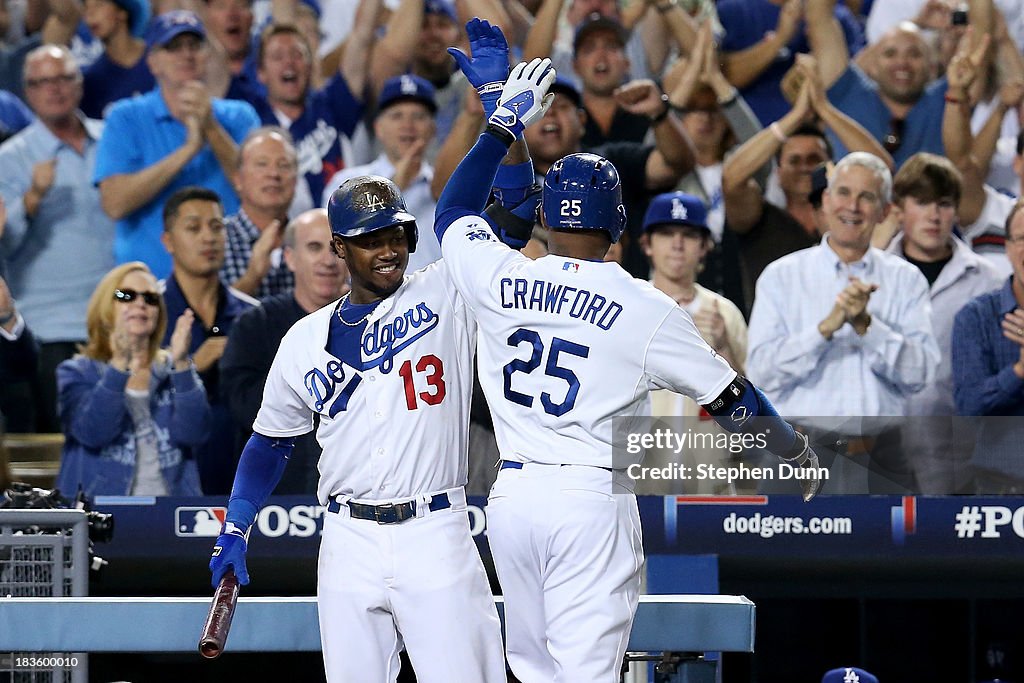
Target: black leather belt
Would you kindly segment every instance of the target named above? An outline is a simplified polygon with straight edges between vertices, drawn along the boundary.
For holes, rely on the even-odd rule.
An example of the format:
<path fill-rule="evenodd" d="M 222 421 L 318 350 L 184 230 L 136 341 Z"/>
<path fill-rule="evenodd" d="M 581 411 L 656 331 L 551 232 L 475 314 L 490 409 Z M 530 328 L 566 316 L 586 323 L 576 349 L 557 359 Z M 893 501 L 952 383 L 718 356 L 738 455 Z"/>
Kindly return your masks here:
<path fill-rule="evenodd" d="M 350 518 L 375 521 L 379 524 L 395 524 L 403 522 L 416 516 L 417 501 L 412 500 L 397 504 L 391 503 L 376 505 L 360 503 L 349 501 L 345 506 L 350 510 Z M 433 512 L 451 507 L 451 502 L 446 492 L 441 494 L 434 495 L 428 505 L 428 509 Z M 343 505 L 335 498 L 331 498 L 327 506 L 327 511 L 333 513 L 339 513 Z"/>

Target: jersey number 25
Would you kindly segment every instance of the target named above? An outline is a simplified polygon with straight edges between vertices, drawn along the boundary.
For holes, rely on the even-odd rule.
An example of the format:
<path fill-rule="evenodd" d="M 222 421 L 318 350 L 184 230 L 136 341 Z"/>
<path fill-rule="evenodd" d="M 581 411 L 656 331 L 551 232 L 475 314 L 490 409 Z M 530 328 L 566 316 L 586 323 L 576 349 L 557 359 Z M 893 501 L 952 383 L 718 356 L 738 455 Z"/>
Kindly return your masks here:
<path fill-rule="evenodd" d="M 554 416 L 561 416 L 573 408 L 580 388 L 580 383 L 575 373 L 570 368 L 559 366 L 559 356 L 563 353 L 583 358 L 589 357 L 589 348 L 561 338 L 553 337 L 551 343 L 545 366 L 546 375 L 564 380 L 568 385 L 568 390 L 562 402 L 555 403 L 548 391 L 540 393 L 540 402 L 545 412 Z M 528 408 L 533 406 L 534 397 L 512 389 L 513 375 L 518 372 L 530 374 L 541 365 L 545 350 L 541 337 L 536 331 L 520 328 L 507 339 L 508 346 L 517 347 L 524 343 L 532 345 L 532 353 L 529 359 L 515 359 L 504 366 L 504 396 L 508 400 Z"/>

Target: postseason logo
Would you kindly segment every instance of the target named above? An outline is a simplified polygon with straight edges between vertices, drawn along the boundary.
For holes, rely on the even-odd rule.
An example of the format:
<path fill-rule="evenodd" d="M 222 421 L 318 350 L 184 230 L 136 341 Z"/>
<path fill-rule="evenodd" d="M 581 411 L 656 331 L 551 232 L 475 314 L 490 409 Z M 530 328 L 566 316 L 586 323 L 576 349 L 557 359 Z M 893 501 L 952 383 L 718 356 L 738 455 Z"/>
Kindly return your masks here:
<path fill-rule="evenodd" d="M 226 507 L 202 507 L 185 506 L 175 508 L 175 535 L 181 537 L 215 537 L 219 535 L 226 516 Z"/>

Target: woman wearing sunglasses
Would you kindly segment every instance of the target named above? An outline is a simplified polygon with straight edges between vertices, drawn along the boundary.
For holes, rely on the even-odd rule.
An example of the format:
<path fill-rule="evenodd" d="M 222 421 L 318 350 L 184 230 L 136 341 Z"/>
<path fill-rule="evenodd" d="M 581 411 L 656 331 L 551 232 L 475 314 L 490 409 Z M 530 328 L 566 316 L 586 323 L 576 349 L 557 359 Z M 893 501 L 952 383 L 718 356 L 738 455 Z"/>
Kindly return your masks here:
<path fill-rule="evenodd" d="M 203 386 L 188 356 L 193 315 L 190 310 L 178 318 L 167 351 L 159 348 L 168 323 L 165 305 L 154 276 L 143 262 L 134 262 L 116 267 L 101 280 L 89 301 L 86 320 L 88 339 L 77 356 L 60 364 L 57 370 L 60 417 L 66 441 L 56 486 L 70 495 L 81 486 L 87 495 L 201 495 L 197 468 L 189 449 L 205 441 L 209 431 L 210 411 Z"/>

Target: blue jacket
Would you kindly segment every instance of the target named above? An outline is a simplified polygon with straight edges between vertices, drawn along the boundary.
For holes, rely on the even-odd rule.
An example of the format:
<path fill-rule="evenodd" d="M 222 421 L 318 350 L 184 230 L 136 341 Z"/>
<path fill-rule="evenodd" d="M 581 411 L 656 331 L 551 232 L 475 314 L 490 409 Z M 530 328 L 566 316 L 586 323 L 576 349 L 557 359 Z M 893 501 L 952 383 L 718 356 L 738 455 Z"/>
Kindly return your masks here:
<path fill-rule="evenodd" d="M 61 362 L 57 369 L 59 407 L 65 442 L 57 486 L 66 495 L 74 496 L 80 484 L 87 495 L 129 495 L 134 477 L 136 450 L 134 425 L 126 406 L 125 389 L 129 376 L 102 362 L 80 356 Z M 160 467 L 170 494 L 178 496 L 195 496 L 201 493 L 196 463 L 190 456 L 189 448 L 203 443 L 209 434 L 210 410 L 204 388 L 194 369 L 174 372 L 168 362 L 157 362 L 152 366 L 150 386 L 150 410 L 157 429 Z"/>

